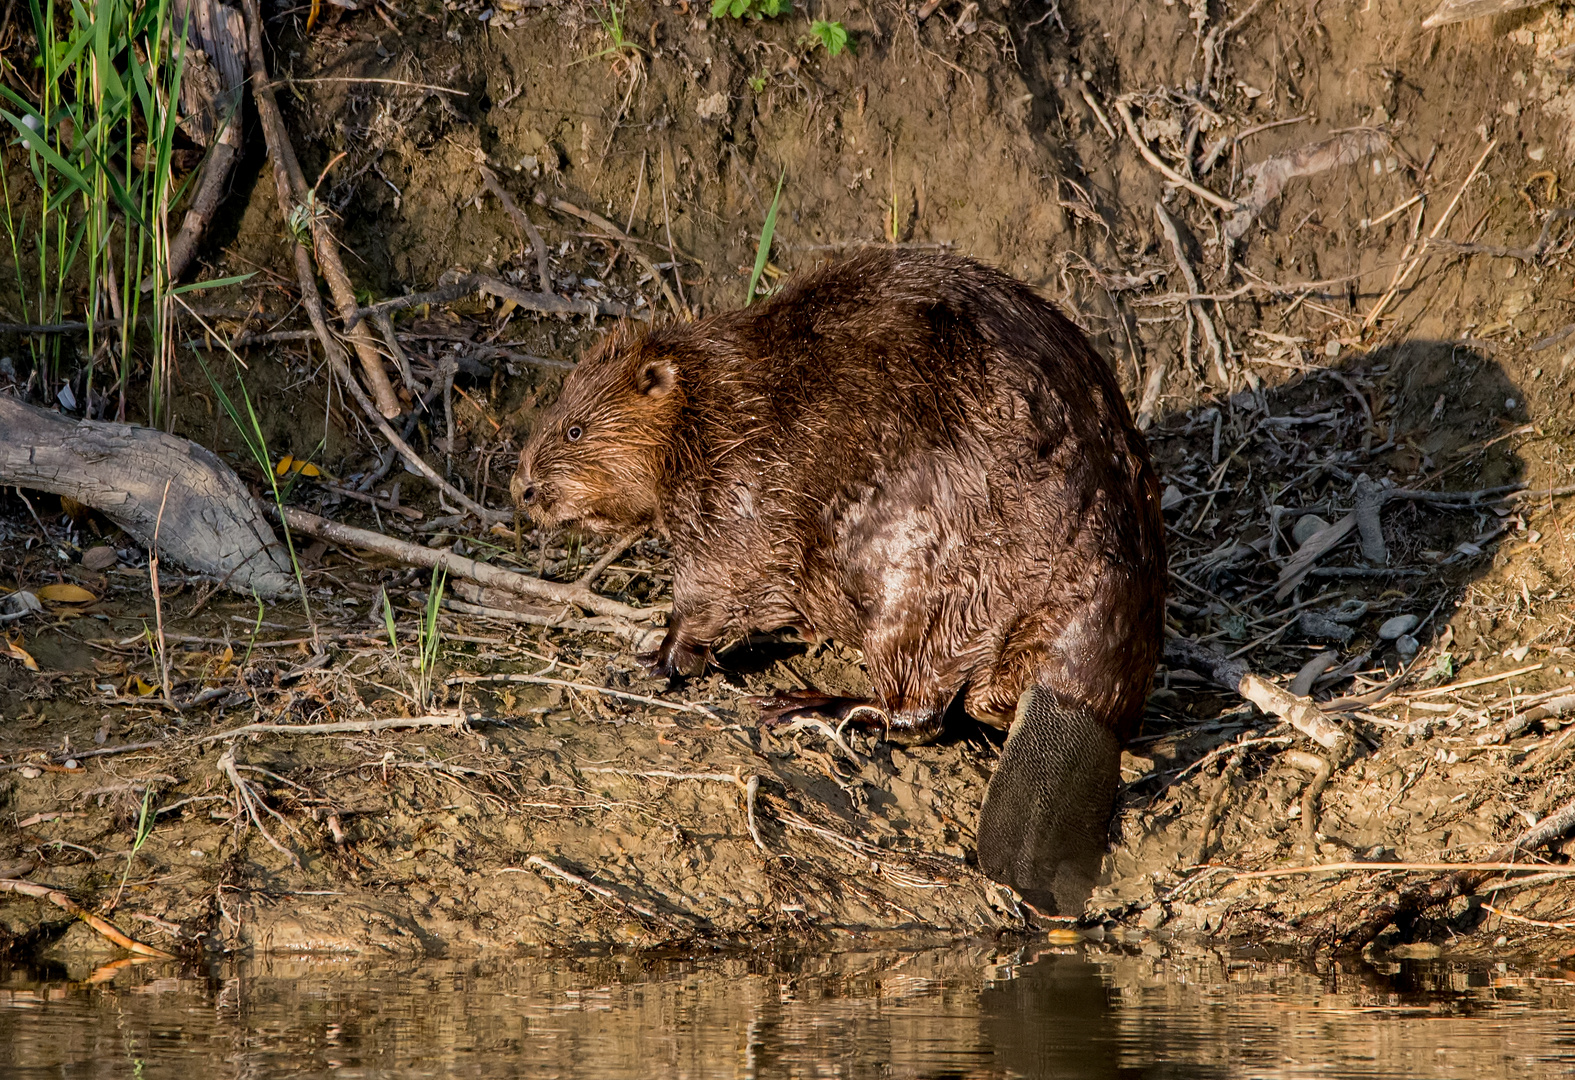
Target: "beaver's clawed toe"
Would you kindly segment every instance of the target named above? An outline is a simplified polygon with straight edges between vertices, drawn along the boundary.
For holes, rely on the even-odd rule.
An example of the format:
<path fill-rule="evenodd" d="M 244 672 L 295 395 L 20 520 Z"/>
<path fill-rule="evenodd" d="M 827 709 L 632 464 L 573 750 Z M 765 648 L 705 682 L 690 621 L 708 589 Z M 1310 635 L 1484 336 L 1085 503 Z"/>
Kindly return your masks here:
<path fill-rule="evenodd" d="M 840 723 L 850 719 L 856 723 L 868 723 L 877 727 L 884 727 L 883 714 L 870 699 L 829 695 L 813 690 L 781 690 L 773 694 L 746 699 L 760 710 L 762 727 L 769 729 L 791 723 L 800 718 L 814 716 Z"/>

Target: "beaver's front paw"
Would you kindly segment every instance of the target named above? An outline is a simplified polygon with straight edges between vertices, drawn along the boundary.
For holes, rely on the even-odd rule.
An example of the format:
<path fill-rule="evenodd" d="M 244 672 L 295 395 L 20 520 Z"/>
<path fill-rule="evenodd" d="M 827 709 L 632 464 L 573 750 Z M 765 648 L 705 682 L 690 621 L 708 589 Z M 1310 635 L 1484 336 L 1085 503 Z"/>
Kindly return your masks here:
<path fill-rule="evenodd" d="M 657 650 L 637 655 L 636 659 L 646 670 L 649 676 L 655 678 L 665 678 L 671 681 L 696 676 L 703 673 L 709 657 L 709 648 L 686 641 L 669 632 Z"/>

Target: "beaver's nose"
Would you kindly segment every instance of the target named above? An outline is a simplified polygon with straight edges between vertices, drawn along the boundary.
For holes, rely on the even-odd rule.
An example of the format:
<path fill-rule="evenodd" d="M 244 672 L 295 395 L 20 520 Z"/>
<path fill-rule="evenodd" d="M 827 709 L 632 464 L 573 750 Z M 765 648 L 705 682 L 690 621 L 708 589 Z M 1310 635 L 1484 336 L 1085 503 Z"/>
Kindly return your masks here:
<path fill-rule="evenodd" d="M 511 493 L 518 504 L 523 507 L 535 503 L 539 494 L 538 487 L 522 463 L 520 467 L 512 478 L 509 486 Z"/>

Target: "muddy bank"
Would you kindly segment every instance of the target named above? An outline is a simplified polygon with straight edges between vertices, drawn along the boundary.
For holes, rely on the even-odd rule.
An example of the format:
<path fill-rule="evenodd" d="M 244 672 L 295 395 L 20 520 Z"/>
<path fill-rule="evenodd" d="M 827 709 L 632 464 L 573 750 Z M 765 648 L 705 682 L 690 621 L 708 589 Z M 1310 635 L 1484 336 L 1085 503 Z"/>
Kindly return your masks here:
<path fill-rule="evenodd" d="M 638 313 L 739 304 L 777 178 L 787 175 L 766 281 L 858 243 L 942 245 L 1010 268 L 1068 307 L 1115 366 L 1134 407 L 1147 404 L 1172 536 L 1171 632 L 1240 657 L 1284 685 L 1325 656 L 1303 685 L 1355 739 L 1320 789 L 1318 747 L 1184 669 L 1161 669 L 1143 729 L 1128 753 L 1107 875 L 1081 926 L 1089 933 L 1216 935 L 1326 947 L 1384 896 L 1436 873 L 1353 864 L 1474 862 L 1568 802 L 1570 655 L 1570 307 L 1566 202 L 1569 15 L 1554 8 L 1424 33 L 1425 4 L 1376 2 L 1363 11 L 1243 9 L 1192 21 L 1185 5 L 944 8 L 924 21 L 896 6 L 851 4 L 840 13 L 858 49 L 834 58 L 803 40 L 806 20 L 708 23 L 680 4 L 621 8 L 642 51 L 614 50 L 592 7 L 332 13 L 309 34 L 287 11 L 269 14 L 293 132 L 347 240 L 358 281 L 375 297 L 426 290 L 457 269 L 548 287 L 567 297 L 626 303 Z M 970 868 L 975 817 L 999 738 L 970 724 L 912 752 L 825 730 L 763 734 L 747 697 L 793 685 L 857 692 L 863 678 L 855 653 L 759 643 L 677 694 L 644 679 L 623 641 L 448 611 L 434 667 L 417 661 L 429 577 L 321 543 L 301 545 L 307 598 L 259 610 L 174 575 L 155 611 L 145 555 L 89 514 L 0 493 L 0 585 L 43 596 L 43 609 L 5 624 L 16 650 L 0 661 L 1 875 L 59 887 L 159 947 L 425 951 L 754 941 L 763 936 L 1038 932 L 1049 926 Z M 598 541 L 467 524 L 377 450 L 308 351 L 282 344 L 215 367 L 214 383 L 256 401 L 269 450 L 321 463 L 288 497 L 314 512 L 567 581 L 597 560 Z M 597 326 L 473 298 L 399 314 L 418 398 L 408 438 L 479 501 L 499 506 L 521 435 Z M 1501 937 L 1545 953 L 1563 950 L 1574 900 L 1562 841 L 1523 856 L 1547 865 L 1403 920 L 1376 947 L 1476 949 Z M 225 295 L 221 332 L 301 326 L 286 240 L 264 163 L 256 153 L 205 252 L 207 274 L 266 271 Z M 199 371 L 187 364 L 173 398 L 174 430 L 220 451 L 260 490 L 262 477 Z M 663 603 L 666 554 L 647 540 L 608 568 L 596 588 L 637 607 Z M 11 896 L 0 907 L 8 948 L 44 947 L 71 925 L 55 908 Z M 244 724 L 330 724 L 463 714 L 464 726 L 223 736 Z M 1464 493 L 1453 501 L 1385 495 L 1376 535 L 1350 527 L 1320 556 L 1296 557 L 1319 532 L 1389 492 Z M 1163 178 L 1125 129 L 1125 107 L 1146 149 L 1195 186 L 1258 206 L 1248 222 Z M 545 238 L 539 249 L 484 186 L 483 159 Z M 178 711 L 149 703 L 165 672 L 147 633 L 163 620 Z M 11 337 L 4 386 L 29 393 L 27 354 Z M 72 926 L 62 948 L 97 949 L 97 939 Z M 559 683 L 463 681 L 512 674 Z"/>

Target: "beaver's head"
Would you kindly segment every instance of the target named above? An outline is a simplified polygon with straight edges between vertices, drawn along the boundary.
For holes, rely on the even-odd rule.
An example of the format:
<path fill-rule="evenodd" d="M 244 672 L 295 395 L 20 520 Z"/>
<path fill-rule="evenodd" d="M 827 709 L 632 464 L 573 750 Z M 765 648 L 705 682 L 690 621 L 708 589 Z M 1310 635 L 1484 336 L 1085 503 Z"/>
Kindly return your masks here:
<path fill-rule="evenodd" d="M 516 504 L 544 528 L 575 522 L 597 531 L 624 531 L 653 522 L 658 513 L 662 474 L 673 429 L 684 396 L 674 359 L 645 332 L 621 326 L 599 343 L 565 380 L 557 400 L 540 415 L 520 455 L 510 489 Z"/>

